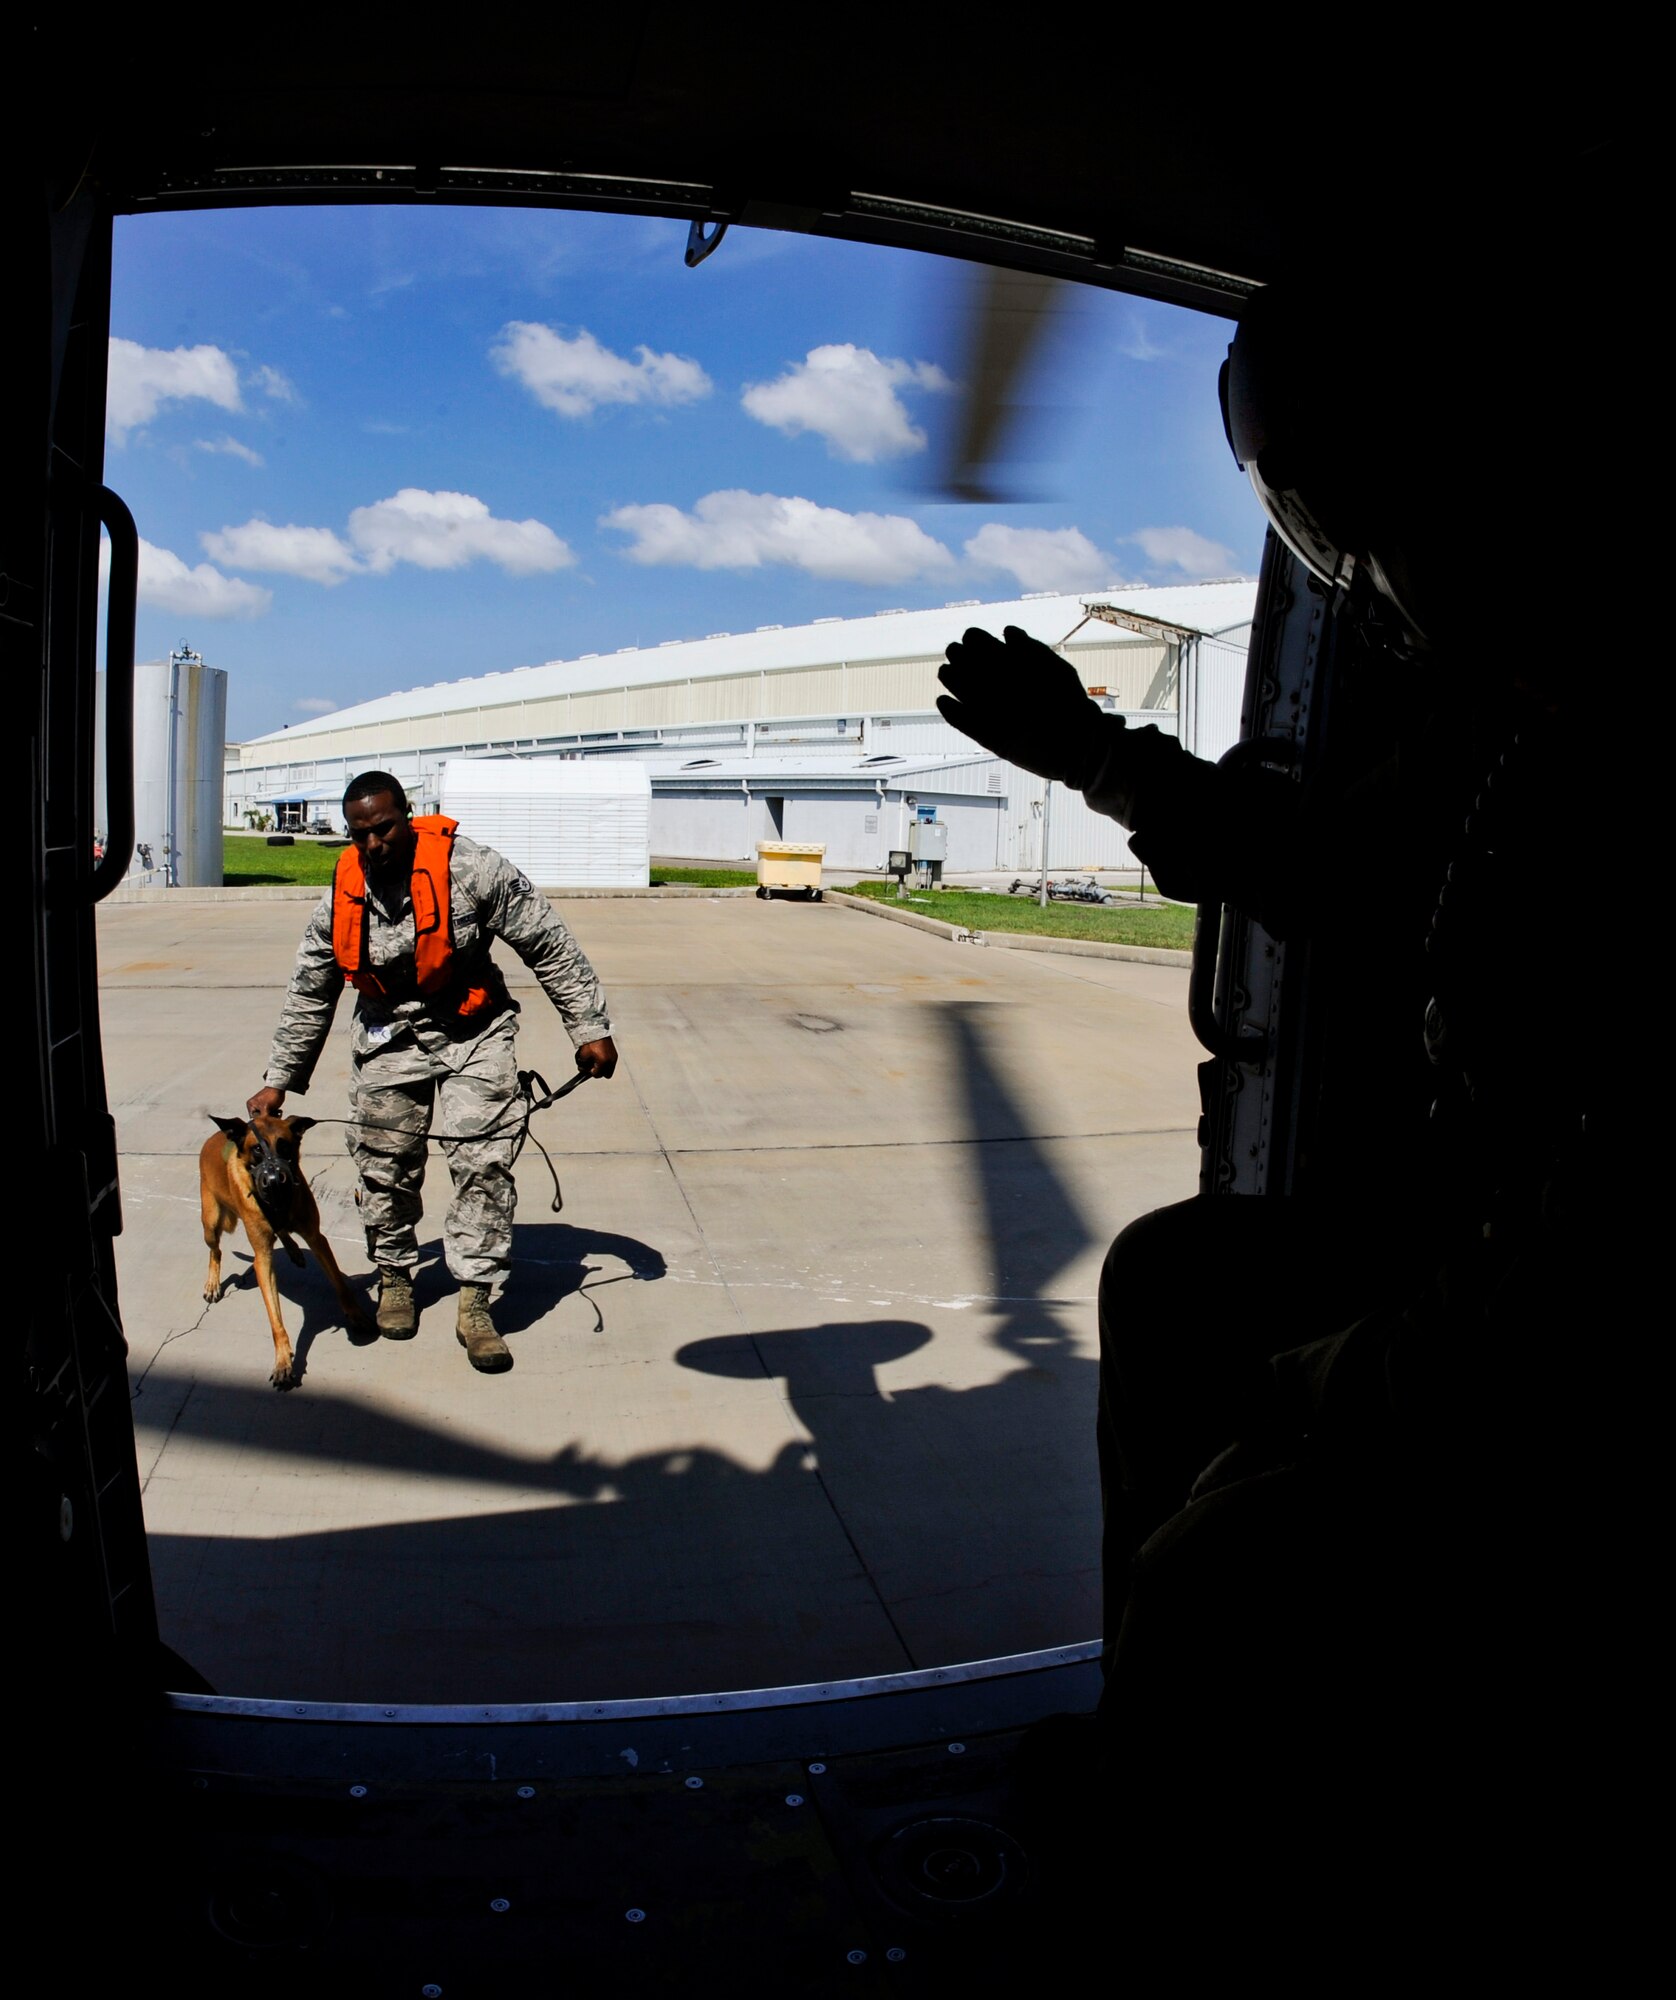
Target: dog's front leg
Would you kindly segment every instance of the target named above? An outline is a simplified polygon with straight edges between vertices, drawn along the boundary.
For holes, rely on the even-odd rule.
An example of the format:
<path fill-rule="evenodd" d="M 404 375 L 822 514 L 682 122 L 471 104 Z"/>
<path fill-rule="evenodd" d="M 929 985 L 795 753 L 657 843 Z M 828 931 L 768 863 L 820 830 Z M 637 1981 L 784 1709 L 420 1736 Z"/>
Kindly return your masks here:
<path fill-rule="evenodd" d="M 209 1189 L 204 1189 L 202 1198 L 203 1230 L 209 1253 L 208 1270 L 203 1295 L 205 1302 L 212 1305 L 218 1301 L 221 1293 L 221 1266 L 220 1239 L 223 1227 L 223 1211 L 219 1201 Z"/>
<path fill-rule="evenodd" d="M 275 1388 L 282 1391 L 294 1388 L 297 1379 L 292 1370 L 292 1349 L 281 1318 L 273 1265 L 273 1236 L 265 1230 L 260 1237 L 246 1225 L 251 1238 L 258 1283 L 268 1313 L 275 1349 L 275 1365 L 269 1380 Z"/>

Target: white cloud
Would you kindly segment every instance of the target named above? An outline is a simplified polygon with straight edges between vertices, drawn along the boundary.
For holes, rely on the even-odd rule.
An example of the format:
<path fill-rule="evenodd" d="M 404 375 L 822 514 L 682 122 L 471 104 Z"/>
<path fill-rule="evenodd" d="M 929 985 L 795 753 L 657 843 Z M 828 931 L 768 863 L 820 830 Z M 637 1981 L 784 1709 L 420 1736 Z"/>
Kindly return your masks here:
<path fill-rule="evenodd" d="M 545 324 L 515 321 L 506 324 L 490 355 L 500 372 L 516 379 L 545 407 L 565 417 L 582 417 L 607 404 L 646 404 L 670 406 L 693 402 L 711 393 L 713 383 L 698 362 L 670 353 L 657 353 L 642 343 L 632 361 L 605 347 L 585 328 L 568 338 Z"/>
<path fill-rule="evenodd" d="M 141 538 L 139 542 L 138 603 L 186 616 L 214 619 L 259 617 L 271 607 L 273 593 L 262 587 L 228 576 L 206 562 L 190 568 L 180 557 Z M 110 541 L 100 538 L 100 589 L 102 597 L 109 577 Z"/>
<path fill-rule="evenodd" d="M 164 402 L 202 399 L 231 412 L 242 408 L 236 366 L 224 350 L 209 344 L 167 350 L 151 348 L 114 335 L 109 342 L 107 401 L 107 427 L 117 442 L 123 442 L 131 429 L 150 421 Z"/>
<path fill-rule="evenodd" d="M 272 604 L 272 593 L 265 588 L 224 574 L 208 562 L 189 567 L 179 556 L 140 539 L 139 548 L 138 598 L 141 603 L 184 615 L 211 618 L 253 618 L 265 614 Z"/>
<path fill-rule="evenodd" d="M 247 445 L 229 435 L 225 435 L 218 440 L 200 439 L 195 441 L 195 449 L 210 454 L 233 456 L 254 467 L 261 468 L 266 464 L 262 455 Z"/>
<path fill-rule="evenodd" d="M 705 495 L 689 513 L 664 503 L 620 507 L 602 518 L 602 524 L 634 537 L 625 555 L 640 564 L 689 566 L 700 569 L 748 569 L 780 563 L 820 577 L 892 585 L 947 573 L 954 565 L 949 551 L 905 516 L 849 513 L 800 498 L 725 489 Z"/>
<path fill-rule="evenodd" d="M 570 547 L 541 521 L 497 519 L 481 499 L 462 493 L 405 488 L 386 500 L 351 511 L 347 539 L 328 527 L 273 524 L 258 518 L 199 536 L 207 554 L 231 566 L 295 576 L 331 587 L 355 574 L 385 574 L 402 561 L 431 570 L 455 570 L 482 558 L 515 575 L 546 573 L 575 564 Z"/>
<path fill-rule="evenodd" d="M 846 342 L 819 346 L 773 381 L 746 387 L 741 403 L 750 416 L 791 436 L 811 431 L 825 439 L 832 455 L 864 464 L 925 449 L 927 433 L 913 424 L 898 392 L 903 387 L 944 393 L 954 386 L 940 368 L 930 363 L 880 358 L 870 350 Z"/>
<path fill-rule="evenodd" d="M 293 707 L 295 711 L 308 715 L 315 715 L 333 712 L 340 706 L 335 700 L 323 697 L 304 697 L 295 701 Z"/>
<path fill-rule="evenodd" d="M 207 554 L 217 561 L 236 567 L 296 576 L 331 587 L 363 567 L 354 549 L 331 529 L 292 524 L 276 525 L 255 517 L 245 523 L 202 534 L 199 538 Z"/>
<path fill-rule="evenodd" d="M 251 384 L 267 397 L 273 400 L 296 404 L 301 404 L 302 398 L 294 383 L 279 368 L 264 364 L 256 367 L 247 378 Z"/>
<path fill-rule="evenodd" d="M 1129 329 L 1126 336 L 1118 343 L 1120 352 L 1130 359 L 1140 362 L 1146 362 L 1164 357 L 1168 350 L 1155 344 L 1150 338 L 1141 315 L 1135 311 L 1129 311 L 1128 318 Z"/>
<path fill-rule="evenodd" d="M 1112 582 L 1115 566 L 1079 529 L 1020 528 L 990 522 L 963 545 L 968 560 L 978 569 L 1011 573 L 1024 590 L 1072 591 Z"/>
<path fill-rule="evenodd" d="M 400 561 L 433 570 L 451 570 L 485 558 L 513 575 L 544 573 L 573 565 L 577 558 L 566 543 L 539 520 L 510 521 L 493 517 L 484 501 L 463 493 L 405 488 L 390 498 L 352 511 L 348 531 L 367 568 L 383 574 Z"/>
<path fill-rule="evenodd" d="M 1153 566 L 1176 569 L 1194 578 L 1225 576 L 1237 571 L 1237 560 L 1233 551 L 1184 526 L 1143 528 L 1125 539 L 1139 545 Z"/>

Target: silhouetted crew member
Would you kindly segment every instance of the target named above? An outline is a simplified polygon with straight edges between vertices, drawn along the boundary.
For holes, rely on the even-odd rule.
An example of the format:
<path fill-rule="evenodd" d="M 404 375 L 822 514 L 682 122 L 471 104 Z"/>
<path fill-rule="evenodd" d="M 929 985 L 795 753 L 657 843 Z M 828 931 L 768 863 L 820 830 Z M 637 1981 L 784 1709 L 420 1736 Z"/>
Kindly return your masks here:
<path fill-rule="evenodd" d="M 941 712 L 976 740 L 1120 820 L 1167 895 L 1239 906 L 1281 938 L 1361 931 L 1369 988 L 1346 999 L 1330 1089 L 1402 1072 L 1379 1117 L 1348 1118 L 1308 1194 L 1286 1201 L 1202 1197 L 1140 1220 L 1113 1245 L 1101 1284 L 1101 1463 L 1106 1496 L 1107 1690 L 1102 1712 L 1111 1791 L 1131 1817 L 1128 1862 L 1178 1918 L 1201 1892 L 1261 1899 L 1284 1884 L 1343 1921 L 1358 1899 L 1389 1917 L 1403 1844 L 1428 1857 L 1422 1928 L 1475 1893 L 1483 1847 L 1501 1840 L 1512 1873 L 1550 1867 L 1572 1775 L 1528 1756 L 1538 1725 L 1576 1727 L 1593 1692 L 1586 1635 L 1552 1600 L 1599 1545 L 1598 1363 L 1583 1360 L 1588 1326 L 1617 1323 L 1626 1281 L 1598 1255 L 1611 1230 L 1613 1000 L 1605 981 L 1566 981 L 1550 1006 L 1533 992 L 1533 952 L 1547 919 L 1581 893 L 1582 839 L 1555 842 L 1557 810 L 1605 857 L 1635 856 L 1612 757 L 1578 750 L 1546 668 L 1486 614 L 1482 579 L 1512 572 L 1541 513 L 1524 385 L 1497 372 L 1483 321 L 1427 323 L 1450 289 L 1402 301 L 1379 285 L 1261 296 L 1242 322 L 1223 381 L 1228 434 L 1277 532 L 1323 583 L 1348 587 L 1390 723 L 1383 771 L 1321 769 L 1308 785 L 1271 771 L 1214 767 L 1098 709 L 1067 662 L 1020 631 L 970 632 L 949 650 Z M 1462 740 L 1416 771 L 1402 720 L 1454 701 Z M 1548 413 L 1579 491 L 1591 429 Z M 1297 1913 L 1281 1896 L 1262 1917 L 1293 1940 Z M 1445 1142 L 1429 1151 L 1421 1134 L 1435 1098 Z"/>
<path fill-rule="evenodd" d="M 444 1133 L 464 1138 L 444 1146 L 454 1189 L 443 1232 L 447 1268 L 458 1283 L 457 1334 L 473 1366 L 486 1373 L 510 1369 L 513 1358 L 490 1313 L 510 1269 L 516 1188 L 512 1170 L 520 1125 L 515 1046 L 518 1010 L 489 951 L 495 938 L 508 943 L 535 975 L 572 1037 L 578 1071 L 609 1078 L 618 1062 L 603 992 L 595 972 L 550 904 L 504 857 L 460 834 L 454 821 L 439 815 L 414 818 L 399 780 L 373 770 L 353 779 L 343 798 L 351 843 L 304 933 L 260 1090 L 248 1101 L 251 1112 L 277 1109 L 288 1091 L 306 1091 L 345 983 L 357 988 L 352 1051 L 350 1149 L 360 1179 L 357 1198 L 379 1280 L 378 1326 L 388 1338 L 410 1338 L 418 1326 L 413 1288 L 428 1134 L 434 1112 Z"/>

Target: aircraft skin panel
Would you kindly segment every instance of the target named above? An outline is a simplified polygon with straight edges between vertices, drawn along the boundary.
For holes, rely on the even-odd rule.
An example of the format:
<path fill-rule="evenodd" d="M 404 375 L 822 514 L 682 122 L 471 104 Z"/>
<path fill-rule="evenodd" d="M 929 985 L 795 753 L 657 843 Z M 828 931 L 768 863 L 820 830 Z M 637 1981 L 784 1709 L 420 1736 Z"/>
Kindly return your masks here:
<path fill-rule="evenodd" d="M 488 1751 L 510 1768 L 568 1777 L 615 1775 L 624 1742 L 636 1747 L 635 1768 L 678 1767 L 684 1757 L 714 1764 L 901 1747 L 1022 1727 L 1046 1712 L 1086 1712 L 1098 1695 L 1099 1642 L 1093 1641 L 1031 1653 L 841 1682 L 678 1696 L 658 1700 L 484 1705 L 291 1702 L 181 1693 L 170 1695 L 163 1730 L 176 1755 L 195 1766 L 300 1775 L 336 1770 L 346 1755 L 366 1770 L 430 1781 L 472 1775 Z"/>
<path fill-rule="evenodd" d="M 140 23 L 112 22 L 90 59 L 68 26 L 43 22 L 32 39 L 48 121 L 68 109 L 54 102 L 53 55 L 78 67 L 77 97 L 96 111 L 98 186 L 120 212 L 208 204 L 423 201 L 548 204 L 850 236 L 1065 276 L 1232 315 L 1248 292 L 1297 261 L 1299 213 L 1330 230 L 1360 213 L 1441 212 L 1491 237 L 1550 198 L 1553 160 L 1529 147 L 1541 54 L 1523 54 L 1533 90 L 1510 89 L 1505 49 L 1440 65 L 1423 39 L 1387 47 L 1351 88 L 1312 90 L 1306 133 L 1274 131 L 1268 107 L 1299 87 L 1295 45 L 1264 19 L 1220 28 L 1207 46 L 1126 22 L 1121 57 L 1087 72 L 1059 37 L 951 38 L 939 24 L 894 18 L 885 42 L 863 33 L 826 40 L 814 69 L 789 57 L 778 36 L 715 36 L 701 17 L 648 10 L 620 28 L 555 19 L 461 53 L 480 80 L 474 88 L 378 33 L 334 22 L 329 65 L 306 37 L 282 50 L 256 24 L 222 22 L 211 47 L 162 46 Z M 1568 51 L 1562 81 L 1582 146 L 1594 59 Z M 1497 175 L 1494 208 L 1481 218 L 1460 192 L 1511 155 L 1523 172 Z M 1408 141 L 1415 101 L 1428 105 L 1425 148 Z M 1314 186 L 1329 161 L 1331 190 Z"/>
<path fill-rule="evenodd" d="M 1256 1197 L 1291 1192 L 1301 1083 L 1298 1008 L 1285 1006 L 1290 962 L 1292 991 L 1301 987 L 1310 954 L 1307 941 L 1272 939 L 1259 923 L 1232 907 L 1202 910 L 1195 944 L 1196 986 L 1209 987 L 1209 1033 L 1200 1032 L 1213 1058 L 1201 1066 L 1201 1192 Z M 1240 741 L 1222 760 L 1272 761 L 1301 784 L 1319 759 L 1324 720 L 1323 686 L 1330 669 L 1336 630 L 1334 608 L 1323 591 L 1271 531 L 1267 538 L 1246 678 Z"/>
<path fill-rule="evenodd" d="M 54 370 L 39 415 L 50 431 L 50 475 L 39 556 L 45 617 L 31 622 L 14 615 L 15 592 L 2 628 L 12 684 L 40 690 L 36 755 L 34 986 L 41 1086 L 38 1168 L 26 1176 L 18 1216 L 25 1240 L 54 1246 L 47 1268 L 38 1274 L 28 1338 L 34 1478 L 57 1525 L 58 1550 L 43 1584 L 88 1647 L 148 1653 L 157 1639 L 142 1525 L 112 1243 L 122 1224 L 114 1132 L 107 1106 L 99 1028 L 93 912 L 93 667 L 111 221 L 86 194 L 55 216 L 50 231 L 58 314 L 53 325 Z M 8 572 L 26 569 L 15 543 L 4 554 Z"/>

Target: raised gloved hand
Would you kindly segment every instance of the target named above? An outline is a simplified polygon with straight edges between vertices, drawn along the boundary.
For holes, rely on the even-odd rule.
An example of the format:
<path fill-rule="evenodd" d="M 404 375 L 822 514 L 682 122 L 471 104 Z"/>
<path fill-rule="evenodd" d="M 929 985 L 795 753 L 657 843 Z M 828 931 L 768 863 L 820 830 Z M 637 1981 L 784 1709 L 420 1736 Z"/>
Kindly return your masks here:
<path fill-rule="evenodd" d="M 1088 696 L 1074 667 L 1052 648 L 1012 625 L 1000 637 L 975 627 L 950 646 L 938 677 L 949 692 L 936 701 L 945 719 L 991 752 L 1044 778 L 1084 791 L 1103 768 L 1123 721 L 1106 713 Z"/>

